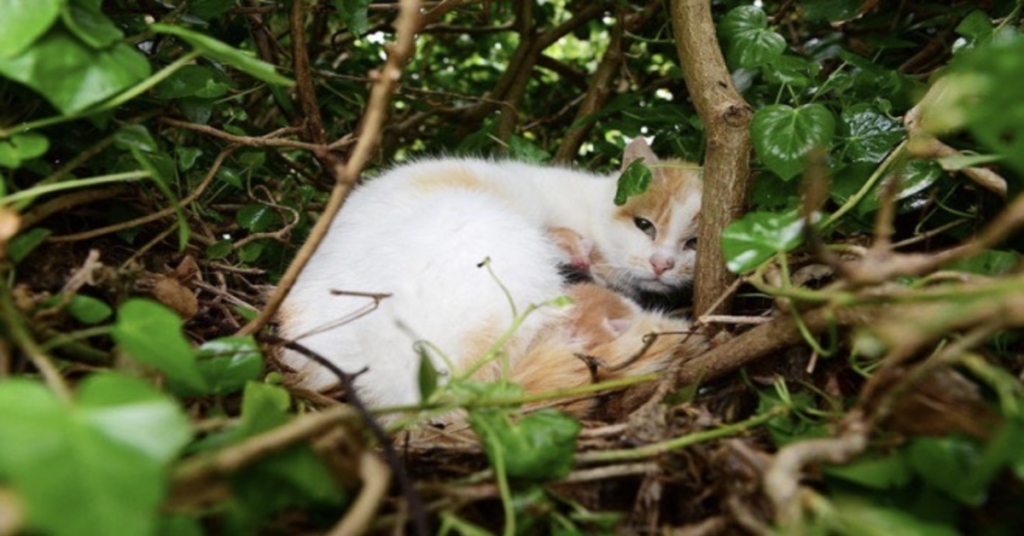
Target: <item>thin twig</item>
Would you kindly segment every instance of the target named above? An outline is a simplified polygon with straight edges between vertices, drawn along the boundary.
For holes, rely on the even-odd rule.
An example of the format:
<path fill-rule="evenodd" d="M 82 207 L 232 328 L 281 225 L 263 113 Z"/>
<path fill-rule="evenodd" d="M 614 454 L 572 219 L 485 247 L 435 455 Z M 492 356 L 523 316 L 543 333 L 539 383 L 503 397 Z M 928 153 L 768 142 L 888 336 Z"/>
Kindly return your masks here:
<path fill-rule="evenodd" d="M 216 158 L 206 176 L 191 194 L 176 204 L 156 212 L 128 221 L 80 233 L 56 236 L 52 236 L 47 239 L 48 242 L 67 242 L 85 240 L 112 233 L 131 228 L 174 215 L 177 211 L 186 207 L 197 200 L 209 186 L 223 162 L 228 156 L 239 147 L 232 146 L 223 150 Z"/>
<path fill-rule="evenodd" d="M 403 67 L 414 50 L 414 30 L 418 24 L 419 1 L 415 0 L 404 0 L 400 3 L 402 8 L 396 23 L 396 40 L 371 92 L 367 109 L 361 122 L 362 129 L 348 162 L 335 168 L 336 182 L 323 213 L 312 230 L 307 240 L 298 252 L 258 317 L 239 329 L 238 335 L 250 335 L 256 333 L 274 316 L 303 269 L 312 257 L 327 233 L 335 217 L 376 147 L 387 111 L 388 104 L 394 89 L 401 77 Z"/>

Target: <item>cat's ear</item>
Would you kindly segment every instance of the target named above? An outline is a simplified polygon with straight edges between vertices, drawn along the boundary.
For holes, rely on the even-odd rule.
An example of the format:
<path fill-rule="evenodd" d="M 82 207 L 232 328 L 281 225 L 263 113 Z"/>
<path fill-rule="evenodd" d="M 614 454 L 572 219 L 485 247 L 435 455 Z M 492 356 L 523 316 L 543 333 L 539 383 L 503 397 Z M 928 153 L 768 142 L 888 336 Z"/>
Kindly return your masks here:
<path fill-rule="evenodd" d="M 625 147 L 622 160 L 622 170 L 624 170 L 637 159 L 644 158 L 644 164 L 648 166 L 658 163 L 659 160 L 643 136 L 637 136 Z"/>

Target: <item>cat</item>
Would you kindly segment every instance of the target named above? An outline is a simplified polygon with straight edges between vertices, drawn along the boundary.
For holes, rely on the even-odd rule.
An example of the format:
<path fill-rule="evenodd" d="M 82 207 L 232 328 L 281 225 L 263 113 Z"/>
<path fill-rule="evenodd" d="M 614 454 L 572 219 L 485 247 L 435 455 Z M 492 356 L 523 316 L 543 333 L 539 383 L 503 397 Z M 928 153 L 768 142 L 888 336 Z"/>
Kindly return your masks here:
<path fill-rule="evenodd" d="M 278 316 L 281 336 L 297 340 L 351 373 L 367 367 L 355 382 L 365 403 L 375 407 L 419 403 L 417 341 L 425 341 L 432 362 L 444 378 L 461 372 L 487 352 L 529 304 L 541 304 L 567 292 L 559 266 L 575 266 L 598 284 L 634 297 L 646 292 L 666 293 L 687 284 L 692 276 L 701 188 L 698 170 L 693 165 L 659 161 L 642 137 L 628 144 L 622 160 L 624 168 L 640 157 L 654 174 L 648 191 L 615 206 L 616 177 L 522 163 L 450 158 L 426 160 L 395 168 L 355 189 L 334 222 L 329 233 L 293 287 Z M 561 342 L 579 348 L 606 346 L 625 336 L 638 350 L 642 345 L 633 325 L 680 331 L 686 326 L 657 313 L 639 314 L 630 299 L 607 292 L 602 300 L 632 311 L 628 322 L 610 322 L 610 331 L 573 337 L 574 327 L 586 318 L 584 305 L 542 307 L 527 316 L 502 346 L 514 372 L 519 360 L 535 364 Z M 282 362 L 298 371 L 298 384 L 309 389 L 324 389 L 337 381 L 326 369 L 309 363 L 304 357 L 284 350 Z M 361 295 L 334 295 L 331 290 L 387 294 L 373 312 L 374 299 Z M 542 378 L 544 373 L 518 371 L 521 376 Z M 602 359 L 617 363 L 623 356 L 610 354 Z"/>

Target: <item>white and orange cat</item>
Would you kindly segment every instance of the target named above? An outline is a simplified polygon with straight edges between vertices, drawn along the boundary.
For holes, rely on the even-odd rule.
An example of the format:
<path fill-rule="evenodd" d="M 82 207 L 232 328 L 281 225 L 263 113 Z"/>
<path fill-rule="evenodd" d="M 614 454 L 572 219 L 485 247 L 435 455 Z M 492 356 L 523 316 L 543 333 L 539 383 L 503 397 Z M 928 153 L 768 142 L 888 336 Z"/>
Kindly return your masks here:
<path fill-rule="evenodd" d="M 469 368 L 508 331 L 516 311 L 569 294 L 575 303 L 567 308 L 543 307 L 531 314 L 504 344 L 510 376 L 530 392 L 588 384 L 591 371 L 573 354 L 586 353 L 612 365 L 625 362 L 644 347 L 643 336 L 651 332 L 685 332 L 688 322 L 645 310 L 608 287 L 629 296 L 668 292 L 688 284 L 692 277 L 701 189 L 699 169 L 688 163 L 659 161 L 641 137 L 626 146 L 622 168 L 641 157 L 654 174 L 648 192 L 615 206 L 616 177 L 522 163 L 450 158 L 422 161 L 397 167 L 355 189 L 278 314 L 282 337 L 297 340 L 349 373 L 368 368 L 355 382 L 365 402 L 374 407 L 417 403 L 420 399 L 417 376 L 420 358 L 414 346 L 424 340 L 434 366 L 447 378 Z M 635 363 L 601 378 L 652 372 L 679 353 L 693 354 L 704 344 L 701 337 L 690 337 L 680 349 L 676 344 L 686 336 L 676 335 L 651 346 Z M 300 385 L 314 390 L 329 387 L 337 381 L 327 370 L 290 351 L 283 352 L 282 361 L 299 372 Z M 559 270 L 566 264 L 583 271 L 597 284 L 566 285 Z M 331 291 L 388 294 L 376 310 L 362 316 L 372 298 Z M 482 368 L 477 376 L 491 379 L 501 371 L 496 365 Z"/>

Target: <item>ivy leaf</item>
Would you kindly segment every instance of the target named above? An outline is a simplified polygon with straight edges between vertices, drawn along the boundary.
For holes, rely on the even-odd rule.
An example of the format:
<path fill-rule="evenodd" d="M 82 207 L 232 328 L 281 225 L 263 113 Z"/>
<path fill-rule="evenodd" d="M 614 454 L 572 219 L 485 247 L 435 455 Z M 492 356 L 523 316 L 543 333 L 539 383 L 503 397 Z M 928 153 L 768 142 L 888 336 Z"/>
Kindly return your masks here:
<path fill-rule="evenodd" d="M 625 204 L 629 197 L 640 195 L 646 192 L 652 181 L 653 175 L 651 171 L 643 162 L 644 158 L 638 158 L 629 164 L 619 177 L 614 201 L 616 206 L 621 206 Z"/>
<path fill-rule="evenodd" d="M 786 105 L 769 105 L 757 111 L 752 119 L 751 132 L 754 148 L 763 163 L 785 181 L 791 179 L 803 171 L 805 165 L 804 156 L 815 147 L 828 148 L 833 138 L 835 130 L 835 120 L 827 108 L 820 104 L 810 104 L 796 108 Z"/>
<path fill-rule="evenodd" d="M 255 233 L 264 232 L 280 224 L 281 220 L 280 216 L 273 208 L 263 204 L 254 204 L 244 205 L 236 214 L 236 222 L 243 228 Z"/>
<path fill-rule="evenodd" d="M 962 106 L 967 115 L 967 125 L 973 135 L 988 147 L 1005 156 L 1007 163 L 1019 173 L 1024 172 L 1024 107 L 1020 106 L 1020 92 L 1016 84 L 1007 82 L 1024 79 L 1024 40 L 996 40 L 986 46 L 977 47 L 973 54 L 965 54 L 963 60 L 957 62 L 956 67 L 958 71 L 956 81 L 970 88 L 962 97 Z"/>
<path fill-rule="evenodd" d="M 213 260 L 225 258 L 233 252 L 233 244 L 231 240 L 220 240 L 210 245 L 206 250 L 206 254 L 209 259 Z"/>
<path fill-rule="evenodd" d="M 351 33 L 355 36 L 363 35 L 368 29 L 368 10 L 371 0 L 333 0 L 336 11 Z"/>
<path fill-rule="evenodd" d="M 727 46 L 727 57 L 731 66 L 742 68 L 755 68 L 769 63 L 781 55 L 786 47 L 785 39 L 777 33 L 767 28 L 768 24 L 767 17 L 763 10 L 755 6 L 740 6 L 729 11 L 722 20 L 719 26 L 719 31 Z"/>
<path fill-rule="evenodd" d="M 490 409 L 471 411 L 469 419 L 473 429 L 483 442 L 486 454 L 492 465 L 502 460 L 509 477 L 528 480 L 554 480 L 569 474 L 572 468 L 577 435 L 581 427 L 577 421 L 554 410 L 546 409 L 530 414 L 513 425 L 505 411 Z"/>
<path fill-rule="evenodd" d="M 803 240 L 804 220 L 796 209 L 784 213 L 752 212 L 727 226 L 722 235 L 722 246 L 727 262 L 728 269 L 735 273 L 746 272 L 756 267 L 777 253 L 790 251 L 801 244 Z"/>
<path fill-rule="evenodd" d="M 176 403 L 140 380 L 108 374 L 90 376 L 81 383 L 73 406 L 60 402 L 41 384 L 20 379 L 0 382 L 0 444 L 0 474 L 26 502 L 28 525 L 39 532 L 63 536 L 102 534 L 150 534 L 154 531 L 159 508 L 166 486 L 167 466 L 191 435 L 187 419 Z"/>
<path fill-rule="evenodd" d="M 8 58 L 0 56 L 0 74 L 24 84 L 41 94 L 63 114 L 70 115 L 85 109 L 125 90 L 149 76 L 150 65 L 146 58 L 131 46 L 121 43 L 107 49 L 97 50 L 87 46 L 64 30 L 55 28 L 26 51 L 17 56 Z"/>
<path fill-rule="evenodd" d="M 22 162 L 41 156 L 49 150 L 49 138 L 37 132 L 27 132 L 13 135 L 10 139 L 0 140 L 0 167 L 17 168 L 21 166 Z"/>
<path fill-rule="evenodd" d="M 798 88 L 808 87 L 820 69 L 818 64 L 801 57 L 788 55 L 780 55 L 762 67 L 761 71 L 766 80 L 781 84 L 786 84 Z"/>
<path fill-rule="evenodd" d="M 222 395 L 229 394 L 242 390 L 248 382 L 258 380 L 263 371 L 263 357 L 253 337 L 225 337 L 209 341 L 200 346 L 196 353 L 197 367 L 205 382 L 203 390 L 193 390 L 184 385 L 175 390 L 184 395 Z"/>
<path fill-rule="evenodd" d="M 123 32 L 101 11 L 101 0 L 70 0 L 62 10 L 62 19 L 66 27 L 77 37 L 90 46 L 97 49 L 104 48 L 112 45 L 123 38 Z"/>
<path fill-rule="evenodd" d="M 14 263 L 19 263 L 48 238 L 52 232 L 50 230 L 42 228 L 35 228 L 19 234 L 10 240 L 7 245 L 7 253 L 9 257 Z"/>
<path fill-rule="evenodd" d="M 291 80 L 277 73 L 274 66 L 268 63 L 264 62 L 211 37 L 177 26 L 155 23 L 148 27 L 153 31 L 159 33 L 173 35 L 180 38 L 205 55 L 215 60 L 232 66 L 254 77 L 270 84 L 285 85 L 289 86 L 295 84 Z"/>
<path fill-rule="evenodd" d="M 988 482 L 980 482 L 971 478 L 981 463 L 982 456 L 977 445 L 965 438 L 952 437 L 918 438 L 910 445 L 907 454 L 910 465 L 923 480 L 962 502 L 969 505 L 980 505 L 985 499 Z"/>
<path fill-rule="evenodd" d="M 848 160 L 855 162 L 866 162 L 879 163 L 886 155 L 905 135 L 905 130 L 898 122 L 879 111 L 869 103 L 857 103 L 843 110 L 841 114 L 841 122 L 843 134 L 847 140 L 844 155 Z"/>
<path fill-rule="evenodd" d="M 132 358 L 140 362 L 154 367 L 167 375 L 169 379 L 196 391 L 203 391 L 206 387 L 205 380 L 198 367 L 192 349 L 182 333 L 180 317 L 168 308 L 152 301 L 141 299 L 130 299 L 118 309 L 118 317 L 112 332 L 113 337 L 119 346 Z"/>
<path fill-rule="evenodd" d="M 13 56 L 21 52 L 47 31 L 59 15 L 63 0 L 0 0 L 0 11 L 3 15 L 0 19 L 0 58 Z"/>
<path fill-rule="evenodd" d="M 177 99 L 194 96 L 202 98 L 217 98 L 227 93 L 234 85 L 233 81 L 224 73 L 215 69 L 199 65 L 186 65 L 158 85 L 157 89 L 161 97 L 167 99 Z"/>
<path fill-rule="evenodd" d="M 91 325 L 101 323 L 113 314 L 113 310 L 109 305 L 102 301 L 93 297 L 80 294 L 76 294 L 71 299 L 67 305 L 66 309 L 75 319 L 84 324 Z M 60 295 L 54 297 L 59 301 Z"/>
<path fill-rule="evenodd" d="M 551 155 L 529 140 L 519 135 L 514 135 L 509 138 L 508 146 L 509 156 L 517 160 L 535 163 L 544 163 L 550 159 Z"/>

